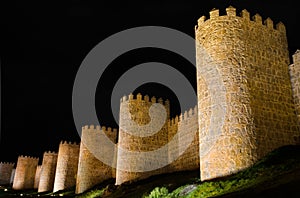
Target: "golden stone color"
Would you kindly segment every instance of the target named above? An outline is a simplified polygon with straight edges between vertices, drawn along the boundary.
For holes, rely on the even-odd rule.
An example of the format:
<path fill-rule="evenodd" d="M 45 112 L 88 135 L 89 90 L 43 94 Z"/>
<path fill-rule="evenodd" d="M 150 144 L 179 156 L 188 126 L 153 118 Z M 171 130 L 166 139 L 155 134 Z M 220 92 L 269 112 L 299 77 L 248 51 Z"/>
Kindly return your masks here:
<path fill-rule="evenodd" d="M 76 185 L 76 194 L 81 193 L 91 188 L 105 180 L 116 177 L 116 173 L 115 168 L 112 168 L 112 166 L 107 165 L 95 157 L 93 153 L 90 152 L 90 150 L 95 151 L 100 148 L 97 147 L 93 148 L 93 146 L 100 146 L 98 145 L 91 145 L 87 148 L 85 144 L 87 138 L 93 138 L 97 132 L 100 132 L 100 126 L 96 126 L 92 125 L 90 126 L 86 126 L 82 127 L 81 141 L 80 148 L 79 160 L 77 176 Z M 109 127 L 107 128 L 102 125 L 102 130 L 106 136 L 108 136 L 110 140 L 114 143 L 116 143 L 117 129 L 113 129 Z M 106 153 L 109 155 L 114 155 L 116 158 L 116 153 Z"/>
<path fill-rule="evenodd" d="M 262 19 L 257 13 L 250 21 L 250 14 L 245 10 L 241 11 L 241 16 L 236 16 L 236 8 L 228 7 L 225 16 L 219 16 L 219 10 L 215 9 L 210 12 L 210 19 L 205 20 L 205 15 L 198 20 L 198 24 L 195 28 L 196 44 L 197 81 L 200 149 L 200 164 L 201 180 L 206 180 L 231 174 L 248 167 L 274 149 L 284 145 L 295 144 L 300 135 L 298 122 L 293 101 L 291 83 L 289 73 L 289 57 L 285 26 L 279 22 L 274 29 L 272 20 L 268 18 L 262 24 Z"/>
<path fill-rule="evenodd" d="M 66 189 L 72 187 L 76 186 L 76 176 L 78 167 L 79 151 L 79 144 L 70 142 L 62 141 L 59 146 L 55 176 L 53 192 Z"/>
<path fill-rule="evenodd" d="M 40 173 L 39 178 L 38 192 L 42 192 L 51 191 L 53 190 L 54 181 L 55 177 L 55 173 L 56 169 L 57 161 L 58 154 L 54 152 L 49 151 L 44 153 L 43 158 L 41 169 L 39 175 Z"/>
<path fill-rule="evenodd" d="M 4 162 L 0 162 L 0 185 L 6 185 L 10 184 L 11 175 L 15 164 L 14 163 Z"/>
<path fill-rule="evenodd" d="M 145 167 L 150 165 L 140 161 L 140 156 L 128 155 L 122 153 L 118 149 L 117 162 L 116 184 L 118 185 L 128 181 L 131 181 L 143 179 L 153 175 L 183 170 L 194 170 L 199 168 L 198 142 L 197 112 L 197 108 L 191 109 L 178 117 L 178 116 L 174 119 L 170 120 L 170 105 L 168 100 L 164 102 L 161 98 L 157 102 L 154 96 L 150 101 L 147 95 L 143 97 L 141 94 L 137 94 L 135 99 L 131 93 L 128 98 L 124 96 L 121 100 L 120 109 L 120 120 L 119 124 L 120 126 L 118 140 L 118 147 L 129 151 L 133 151 L 143 154 L 142 161 L 149 161 L 154 164 L 158 164 L 162 161 L 168 160 L 170 155 L 176 152 L 182 152 L 180 148 L 180 144 L 185 145 L 189 135 L 195 137 L 189 146 L 177 160 L 169 162 L 169 165 L 152 171 L 141 171 L 142 172 L 131 171 L 137 167 L 141 170 Z M 150 121 L 149 110 L 152 104 L 158 103 L 162 104 L 165 108 L 167 113 L 166 119 L 161 129 L 151 136 L 144 137 L 136 136 L 122 130 L 125 128 L 130 130 L 134 126 L 130 126 L 131 122 L 128 122 L 126 114 L 130 113 L 130 119 L 132 120 L 140 126 L 148 124 Z M 177 144 L 172 148 L 168 148 L 168 153 L 160 153 L 160 155 L 153 158 L 153 155 L 149 155 L 149 151 L 154 151 L 167 144 L 174 136 L 177 133 L 182 130 L 184 131 L 181 136 L 178 136 L 176 140 Z M 152 115 L 155 117 L 161 117 L 161 115 Z M 125 110 L 128 106 L 129 112 Z M 151 123 L 154 125 L 158 125 L 158 123 Z M 138 132 L 143 133 L 143 130 Z M 146 159 L 148 158 L 152 158 L 154 159 Z"/>
<path fill-rule="evenodd" d="M 32 157 L 28 156 L 19 156 L 18 159 L 15 174 L 12 188 L 15 190 L 19 190 L 30 189 L 34 188 L 34 182 L 35 178 L 36 168 L 38 164 L 39 158 Z"/>
<path fill-rule="evenodd" d="M 39 185 L 40 176 L 42 165 L 38 165 L 36 169 L 34 183 L 34 189 L 38 189 Z"/>

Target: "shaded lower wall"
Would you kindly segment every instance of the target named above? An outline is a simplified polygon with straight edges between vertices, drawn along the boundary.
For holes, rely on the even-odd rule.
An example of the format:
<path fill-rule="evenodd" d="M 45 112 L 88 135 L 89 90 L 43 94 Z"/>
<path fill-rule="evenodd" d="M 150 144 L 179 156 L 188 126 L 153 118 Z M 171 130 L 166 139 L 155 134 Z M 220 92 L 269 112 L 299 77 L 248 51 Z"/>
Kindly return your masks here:
<path fill-rule="evenodd" d="M 0 185 L 6 185 L 10 184 L 11 175 L 15 164 L 13 163 L 4 162 L 0 162 Z"/>
<path fill-rule="evenodd" d="M 15 174 L 13 185 L 13 189 L 16 190 L 33 189 L 34 187 L 34 183 L 36 170 L 38 163 L 38 158 L 26 156 L 19 156 L 18 159 Z"/>

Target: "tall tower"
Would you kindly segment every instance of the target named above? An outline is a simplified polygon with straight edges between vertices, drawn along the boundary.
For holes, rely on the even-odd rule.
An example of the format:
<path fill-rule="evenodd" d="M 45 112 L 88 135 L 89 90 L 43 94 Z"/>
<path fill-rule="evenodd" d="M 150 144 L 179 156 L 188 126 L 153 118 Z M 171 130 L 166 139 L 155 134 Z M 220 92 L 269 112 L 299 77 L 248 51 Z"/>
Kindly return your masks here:
<path fill-rule="evenodd" d="M 34 157 L 24 156 L 19 156 L 18 159 L 15 173 L 13 185 L 13 189 L 16 190 L 33 189 L 34 187 L 34 182 L 36 170 L 36 168 L 38 164 L 39 159 Z"/>
<path fill-rule="evenodd" d="M 15 163 L 14 165 L 14 163 L 4 162 L 0 162 L 0 185 L 6 185 L 10 184 L 10 180 Z"/>
<path fill-rule="evenodd" d="M 38 189 L 39 186 L 40 176 L 42 165 L 38 165 L 36 169 L 35 177 L 34 182 L 34 189 Z"/>
<path fill-rule="evenodd" d="M 289 57 L 285 26 L 279 22 L 274 30 L 272 19 L 267 18 L 262 24 L 262 17 L 257 14 L 250 20 L 250 14 L 245 10 L 241 11 L 241 16 L 236 16 L 236 8 L 228 7 L 225 16 L 219 16 L 219 10 L 215 9 L 210 12 L 210 19 L 206 20 L 204 15 L 200 18 L 195 29 L 196 45 L 197 80 L 200 151 L 200 163 L 201 179 L 205 180 L 228 175 L 248 167 L 272 150 L 284 145 L 295 144 L 294 138 L 299 137 L 299 129 L 292 99 L 292 92 L 288 69 Z"/>
<path fill-rule="evenodd" d="M 53 191 L 55 192 L 60 190 L 64 190 L 68 188 L 75 187 L 76 183 L 76 177 L 78 168 L 79 150 L 79 144 L 70 142 L 62 141 L 59 146 L 56 169 L 55 174 L 54 186 Z"/>
<path fill-rule="evenodd" d="M 167 100 L 164 104 L 162 99 L 158 99 L 158 103 L 164 106 L 166 115 L 165 120 L 163 120 L 162 114 L 154 111 L 152 113 L 153 120 L 150 119 L 149 111 L 152 104 L 157 103 L 155 97 L 152 97 L 150 102 L 148 95 L 143 98 L 141 94 L 137 94 L 135 99 L 131 93 L 128 98 L 125 96 L 121 99 L 120 110 L 120 115 L 118 143 L 117 161 L 116 184 L 118 185 L 127 181 L 143 179 L 149 176 L 166 172 L 166 170 L 162 168 L 154 170 L 147 169 L 151 166 L 156 166 L 163 161 L 168 160 L 168 153 L 166 152 L 159 155 L 151 155 L 156 152 L 150 152 L 156 150 L 168 143 L 168 122 L 170 113 L 169 108 L 169 103 Z M 152 129 L 153 134 L 145 136 L 144 135 Z"/>
<path fill-rule="evenodd" d="M 49 152 L 45 152 L 43 156 L 42 166 L 40 174 L 38 189 L 38 192 L 42 192 L 51 191 L 53 190 L 55 175 L 58 154 L 54 152 L 48 151 Z"/>
<path fill-rule="evenodd" d="M 115 144 L 117 135 L 117 129 L 113 129 L 109 127 L 107 128 L 103 126 L 100 132 L 100 126 L 89 125 L 91 126 L 86 126 L 82 127 L 82 128 L 79 159 L 77 176 L 76 185 L 76 193 L 81 193 L 91 188 L 105 180 L 116 177 L 115 172 L 115 168 L 113 168 L 113 164 L 105 164 L 99 159 L 95 156 L 95 152 L 99 151 L 104 149 L 104 145 L 101 145 L 98 141 L 90 142 L 91 139 L 97 140 L 97 136 L 106 135 L 113 144 Z M 105 154 L 112 156 L 112 158 L 116 158 L 116 152 L 115 148 L 111 154 L 108 150 Z"/>

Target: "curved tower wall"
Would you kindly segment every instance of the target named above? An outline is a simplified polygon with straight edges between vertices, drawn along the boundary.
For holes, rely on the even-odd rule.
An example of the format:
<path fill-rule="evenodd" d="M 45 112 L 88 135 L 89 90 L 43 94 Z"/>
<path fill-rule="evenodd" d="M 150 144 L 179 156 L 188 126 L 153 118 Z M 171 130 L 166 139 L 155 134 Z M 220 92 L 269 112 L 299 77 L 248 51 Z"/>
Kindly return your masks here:
<path fill-rule="evenodd" d="M 34 184 L 34 189 L 38 189 L 39 186 L 40 176 L 42 165 L 38 165 L 36 169 L 35 177 Z"/>
<path fill-rule="evenodd" d="M 10 184 L 10 181 L 13 169 L 15 164 L 13 163 L 4 162 L 0 162 L 0 185 L 6 185 Z"/>
<path fill-rule="evenodd" d="M 13 189 L 16 190 L 33 189 L 34 187 L 34 182 L 36 170 L 36 168 L 38 164 L 39 159 L 34 157 L 24 156 L 19 156 L 18 159 L 15 173 L 13 185 Z"/>
<path fill-rule="evenodd" d="M 253 16 L 253 20 L 250 19 L 250 15 L 246 10 L 242 11 L 241 16 L 236 16 L 236 8 L 228 7 L 226 16 L 219 16 L 219 10 L 211 10 L 210 19 L 206 20 L 204 16 L 200 18 L 195 29 L 196 43 L 197 81 L 200 148 L 200 163 L 201 179 L 205 180 L 228 175 L 248 167 L 274 149 L 284 145 L 295 144 L 294 137 L 299 137 L 299 129 L 292 99 L 291 85 L 288 70 L 289 58 L 285 26 L 281 23 L 277 24 L 274 30 L 272 19 L 267 18 L 263 23 L 261 17 L 257 14 Z"/>
<path fill-rule="evenodd" d="M 64 190 L 73 187 L 75 187 L 76 183 L 76 178 L 78 166 L 79 152 L 79 144 L 64 141 L 60 143 L 59 148 L 56 167 L 54 185 L 53 191 L 55 192 L 60 190 Z"/>
<path fill-rule="evenodd" d="M 55 175 L 58 154 L 54 152 L 48 151 L 49 152 L 45 152 L 43 156 L 42 167 L 40 173 L 39 183 L 38 188 L 38 192 L 42 192 L 51 191 L 53 190 Z"/>
<path fill-rule="evenodd" d="M 81 193 L 91 188 L 105 180 L 116 177 L 115 174 L 115 168 L 112 168 L 112 165 L 108 165 L 104 163 L 96 157 L 94 152 L 98 150 L 104 149 L 102 144 L 101 146 L 96 140 L 96 145 L 88 142 L 92 139 L 97 139 L 95 137 L 102 135 L 106 135 L 115 145 L 117 134 L 117 129 L 113 129 L 109 127 L 107 128 L 103 126 L 101 131 L 99 126 L 90 125 L 92 126 L 86 126 L 82 127 L 79 160 L 77 176 L 76 185 L 76 193 Z M 112 153 L 105 153 L 114 157 L 116 157 L 116 150 Z M 101 134 L 100 132 L 105 132 Z"/>
<path fill-rule="evenodd" d="M 156 170 L 143 172 L 144 168 L 150 164 L 146 164 L 149 160 L 154 166 L 164 160 L 168 160 L 168 153 L 162 153 L 154 159 L 153 156 L 149 155 L 147 151 L 153 151 L 168 143 L 168 121 L 170 113 L 169 108 L 169 103 L 167 100 L 164 105 L 161 98 L 157 101 L 161 104 L 165 106 L 167 117 L 161 129 L 151 136 L 143 137 L 131 134 L 135 130 L 137 125 L 144 126 L 150 122 L 149 109 L 152 104 L 156 103 L 156 97 L 152 97 L 150 102 L 148 95 L 143 98 L 141 94 L 137 94 L 136 99 L 133 95 L 129 95 L 128 100 L 126 96 L 121 99 L 120 110 L 120 115 L 118 145 L 116 181 L 117 186 L 127 181 L 138 180 L 149 177 L 149 176 L 167 172 L 166 168 L 161 168 Z M 137 156 L 124 153 L 121 150 L 136 152 L 143 156 Z M 157 118 L 161 118 L 162 114 L 152 115 Z M 145 132 L 140 129 L 139 133 L 143 134 Z M 158 123 L 153 123 L 153 126 L 158 125 Z M 137 172 L 133 170 L 142 170 Z M 128 130 L 127 133 L 124 129 Z"/>

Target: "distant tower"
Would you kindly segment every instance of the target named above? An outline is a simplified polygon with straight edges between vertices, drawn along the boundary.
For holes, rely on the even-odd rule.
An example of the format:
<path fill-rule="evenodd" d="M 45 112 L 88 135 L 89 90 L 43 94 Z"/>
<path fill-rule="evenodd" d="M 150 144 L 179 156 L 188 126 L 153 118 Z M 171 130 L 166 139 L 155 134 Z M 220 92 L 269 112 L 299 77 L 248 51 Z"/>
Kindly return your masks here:
<path fill-rule="evenodd" d="M 34 189 L 38 189 L 39 186 L 40 176 L 42 165 L 38 165 L 36 169 L 35 177 L 34 184 Z"/>
<path fill-rule="evenodd" d="M 45 152 L 43 156 L 42 166 L 40 174 L 39 184 L 38 188 L 38 192 L 42 192 L 51 191 L 53 190 L 55 175 L 56 168 L 57 162 L 57 157 L 58 157 L 57 153 L 48 151 L 50 152 Z"/>
<path fill-rule="evenodd" d="M 4 162 L 0 162 L 0 185 L 6 185 L 10 184 L 10 180 L 13 169 L 15 164 L 13 163 Z"/>
<path fill-rule="evenodd" d="M 24 156 L 19 156 L 18 159 L 15 174 L 13 185 L 13 189 L 16 190 L 33 189 L 34 187 L 34 182 L 36 170 L 36 168 L 38 164 L 39 159 L 34 157 Z"/>
<path fill-rule="evenodd" d="M 120 115 L 118 143 L 117 165 L 116 180 L 117 185 L 121 184 L 127 181 L 142 179 L 157 174 L 167 172 L 167 170 L 163 168 L 156 170 L 144 172 L 143 169 L 150 164 L 146 161 L 149 160 L 155 165 L 165 160 L 168 160 L 168 153 L 163 153 L 154 160 L 149 151 L 154 151 L 168 143 L 168 122 L 170 113 L 168 101 L 163 104 L 162 98 L 157 101 L 165 106 L 166 112 L 166 120 L 161 120 L 163 119 L 161 114 L 153 115 L 153 117 L 163 121 L 162 128 L 153 135 L 145 137 L 129 134 L 135 130 L 137 125 L 144 126 L 150 122 L 149 109 L 152 104 L 156 103 L 156 99 L 154 96 L 149 102 L 149 97 L 145 96 L 143 99 L 141 94 L 137 94 L 135 99 L 133 95 L 129 95 L 129 98 L 123 97 L 121 100 L 120 111 Z M 131 151 L 141 153 L 144 157 L 138 157 L 121 152 L 120 148 L 126 151 Z M 138 131 L 142 134 L 146 131 L 142 129 Z M 153 123 L 153 126 L 157 126 L 159 123 Z M 142 171 L 135 172 L 137 169 Z M 128 131 L 124 131 L 125 128 Z"/>
<path fill-rule="evenodd" d="M 94 145 L 90 144 L 88 146 L 84 145 L 89 141 L 87 140 L 97 136 L 101 135 L 100 130 L 100 126 L 95 127 L 93 125 L 89 126 L 82 127 L 81 139 L 79 159 L 76 187 L 76 193 L 81 193 L 91 188 L 105 180 L 116 177 L 114 168 L 112 168 L 112 164 L 110 165 L 104 164 L 101 160 L 97 159 L 93 152 L 95 152 L 100 149 L 104 149 L 102 144 L 101 146 L 98 141 L 98 144 Z M 102 127 L 102 130 L 107 137 L 115 144 L 117 135 L 117 129 Z M 114 158 L 116 158 L 116 151 L 113 153 L 107 153 L 105 154 L 110 155 Z M 94 151 L 90 151 L 91 148 Z"/>
<path fill-rule="evenodd" d="M 257 13 L 250 21 L 250 15 L 246 10 L 242 11 L 241 16 L 236 16 L 236 8 L 228 7 L 226 16 L 219 16 L 219 10 L 215 9 L 210 12 L 210 19 L 206 20 L 204 16 L 199 19 L 195 30 L 197 49 L 196 48 L 198 102 L 200 149 L 200 162 L 201 180 L 205 180 L 228 175 L 248 167 L 274 149 L 284 145 L 295 144 L 294 137 L 299 137 L 299 129 L 292 99 L 292 92 L 288 69 L 289 57 L 285 26 L 281 23 L 277 24 L 274 30 L 272 19 L 267 18 L 262 25 L 262 18 Z"/>
<path fill-rule="evenodd" d="M 59 148 L 57 162 L 56 170 L 55 174 L 54 187 L 53 191 L 55 192 L 60 190 L 64 190 L 73 187 L 75 187 L 76 183 L 76 177 L 78 166 L 79 150 L 79 146 L 78 144 L 69 142 L 69 143 L 65 141 L 60 143 Z"/>

